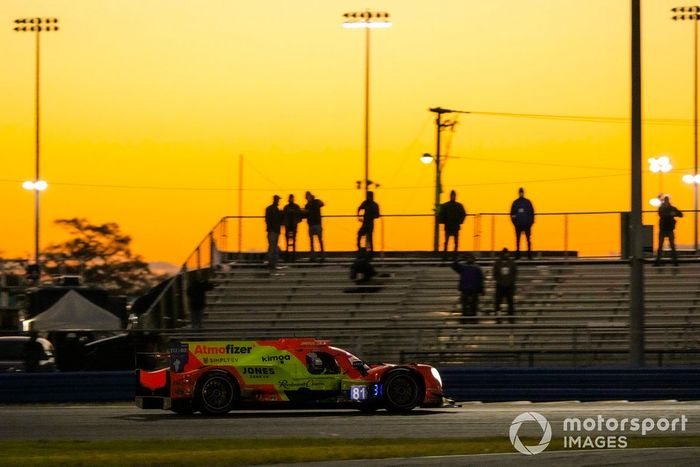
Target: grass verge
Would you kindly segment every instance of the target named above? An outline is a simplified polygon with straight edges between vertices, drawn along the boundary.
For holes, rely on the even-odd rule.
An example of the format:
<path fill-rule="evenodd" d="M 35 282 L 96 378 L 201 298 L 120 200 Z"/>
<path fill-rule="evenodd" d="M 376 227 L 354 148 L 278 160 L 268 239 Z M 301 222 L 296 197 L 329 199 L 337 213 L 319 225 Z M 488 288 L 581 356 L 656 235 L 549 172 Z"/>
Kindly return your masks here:
<path fill-rule="evenodd" d="M 2 464 L 6 466 L 27 465 L 67 466 L 86 465 L 114 466 L 135 465 L 169 466 L 186 465 L 226 466 L 359 459 L 495 453 L 515 453 L 509 439 L 495 438 L 461 439 L 387 439 L 285 438 L 263 439 L 149 440 L 121 441 L 0 441 Z M 700 437 L 648 437 L 629 440 L 628 448 L 653 447 L 683 447 L 700 445 Z M 563 449 L 561 440 L 554 440 L 547 451 Z M 527 444 L 537 444 L 538 440 L 522 440 Z"/>

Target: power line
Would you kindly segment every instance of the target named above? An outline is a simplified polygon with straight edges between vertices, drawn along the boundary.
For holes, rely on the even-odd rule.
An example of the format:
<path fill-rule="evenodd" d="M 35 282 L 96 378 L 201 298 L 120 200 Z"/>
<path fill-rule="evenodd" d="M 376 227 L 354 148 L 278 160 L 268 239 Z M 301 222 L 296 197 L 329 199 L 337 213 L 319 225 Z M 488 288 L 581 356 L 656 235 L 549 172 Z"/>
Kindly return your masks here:
<path fill-rule="evenodd" d="M 530 113 L 489 112 L 481 111 L 454 111 L 458 113 L 464 113 L 476 115 L 522 118 L 572 121 L 598 123 L 631 123 L 630 118 L 622 117 L 591 116 L 579 115 L 534 114 Z M 656 125 L 689 126 L 693 125 L 693 121 L 687 119 L 659 118 L 651 119 L 644 119 L 642 123 Z"/>
<path fill-rule="evenodd" d="M 594 170 L 610 170 L 615 171 L 626 170 L 618 167 L 584 166 L 567 164 L 562 164 L 542 162 L 528 161 L 486 158 L 470 157 L 460 156 L 450 156 L 450 160 L 454 159 L 459 160 L 467 160 L 513 164 L 544 166 L 581 169 Z"/>
<path fill-rule="evenodd" d="M 58 182 L 52 182 L 51 185 L 84 188 L 100 188 L 142 190 L 185 191 L 197 191 L 204 192 L 209 191 L 228 192 L 237 191 L 238 189 L 234 187 L 224 188 L 212 187 L 153 186 L 139 185 L 89 184 Z M 473 183 L 452 185 L 458 187 L 501 185 L 535 183 L 545 183 L 578 180 L 617 177 L 629 174 L 629 171 L 616 174 L 546 179 L 507 181 Z M 310 187 L 312 188 L 276 188 L 280 191 L 298 192 L 308 190 L 324 192 L 356 191 L 355 188 Z M 382 190 L 401 190 L 424 189 L 432 188 L 432 185 L 404 186 L 392 186 L 382 185 Z M 244 191 L 265 192 L 274 191 L 269 188 L 244 188 Z M 1 179 L 0 183 L 20 183 L 19 181 L 13 180 Z"/>
<path fill-rule="evenodd" d="M 459 184 L 451 185 L 455 187 L 469 187 L 482 186 L 505 185 L 522 184 L 547 183 L 570 181 L 593 179 L 609 178 L 627 176 L 629 175 L 629 171 L 624 173 L 614 174 L 589 176 L 575 177 L 567 177 L 548 179 L 520 180 L 510 181 L 493 181 L 474 183 Z M 417 189 L 434 188 L 431 186 L 411 186 L 389 187 L 384 186 L 381 188 L 388 190 L 413 190 Z"/>

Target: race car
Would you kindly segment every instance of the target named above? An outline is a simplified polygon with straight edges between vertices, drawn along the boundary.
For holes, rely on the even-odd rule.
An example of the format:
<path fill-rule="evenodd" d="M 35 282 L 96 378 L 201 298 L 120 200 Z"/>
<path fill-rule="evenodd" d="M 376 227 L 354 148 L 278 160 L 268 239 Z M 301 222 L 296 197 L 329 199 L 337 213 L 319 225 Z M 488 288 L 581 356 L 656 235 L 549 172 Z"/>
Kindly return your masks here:
<path fill-rule="evenodd" d="M 392 412 L 408 412 L 417 407 L 439 407 L 446 403 L 440 373 L 432 366 L 421 364 L 367 364 L 347 351 L 331 346 L 329 342 L 312 338 L 287 338 L 276 340 L 232 341 L 187 340 L 170 342 L 167 354 L 140 354 L 137 359 L 136 406 L 145 409 L 164 409 L 183 414 L 197 412 L 213 415 L 223 415 L 233 409 L 254 407 L 295 408 L 352 407 L 365 411 L 372 411 L 383 408 Z M 138 362 L 149 356 L 151 361 L 163 361 L 160 368 L 144 369 Z"/>

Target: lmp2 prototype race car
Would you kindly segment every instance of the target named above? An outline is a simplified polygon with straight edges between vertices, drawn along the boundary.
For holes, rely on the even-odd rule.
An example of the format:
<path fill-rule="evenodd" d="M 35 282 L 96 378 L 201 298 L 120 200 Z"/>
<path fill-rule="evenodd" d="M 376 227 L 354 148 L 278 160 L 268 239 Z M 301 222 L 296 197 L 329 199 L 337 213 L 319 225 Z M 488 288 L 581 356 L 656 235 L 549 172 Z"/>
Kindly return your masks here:
<path fill-rule="evenodd" d="M 275 340 L 235 341 L 214 341 L 202 340 L 170 341 L 168 354 L 156 354 L 165 362 L 160 369 L 144 369 L 137 364 L 136 406 L 146 409 L 164 409 L 183 414 L 199 411 L 205 414 L 220 415 L 237 408 L 289 408 L 350 407 L 368 411 L 384 408 L 392 412 L 409 412 L 415 407 L 438 407 L 446 403 L 439 372 L 429 365 L 417 364 L 396 365 L 392 364 L 367 364 L 347 351 L 330 346 L 329 342 L 310 338 L 290 338 Z"/>

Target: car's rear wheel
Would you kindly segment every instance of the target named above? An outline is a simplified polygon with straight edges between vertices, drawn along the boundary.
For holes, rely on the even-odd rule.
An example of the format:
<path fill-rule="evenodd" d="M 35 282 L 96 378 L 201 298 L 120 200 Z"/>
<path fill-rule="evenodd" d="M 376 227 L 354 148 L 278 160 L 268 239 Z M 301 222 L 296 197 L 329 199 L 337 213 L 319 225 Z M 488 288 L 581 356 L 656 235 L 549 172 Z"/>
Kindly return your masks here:
<path fill-rule="evenodd" d="M 197 404 L 200 411 L 205 414 L 220 415 L 227 413 L 230 411 L 234 403 L 238 398 L 238 388 L 236 383 L 230 375 L 220 372 L 216 372 L 205 375 L 198 386 L 197 397 Z"/>
<path fill-rule="evenodd" d="M 386 409 L 391 412 L 409 412 L 421 402 L 421 384 L 409 370 L 403 369 L 390 371 L 384 382 L 384 394 Z"/>

